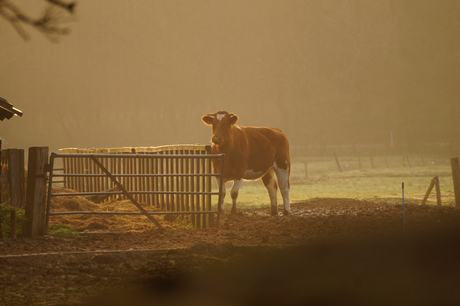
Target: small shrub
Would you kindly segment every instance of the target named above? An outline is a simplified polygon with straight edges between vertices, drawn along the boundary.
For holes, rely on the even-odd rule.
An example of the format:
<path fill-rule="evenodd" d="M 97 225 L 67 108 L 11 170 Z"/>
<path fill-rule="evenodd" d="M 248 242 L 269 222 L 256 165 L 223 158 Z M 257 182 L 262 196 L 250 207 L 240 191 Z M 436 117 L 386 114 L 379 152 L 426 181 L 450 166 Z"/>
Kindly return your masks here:
<path fill-rule="evenodd" d="M 81 238 L 81 237 L 71 226 L 63 224 L 57 224 L 49 226 L 48 231 L 48 235 L 49 235 L 62 238 Z"/>
<path fill-rule="evenodd" d="M 25 211 L 19 208 L 9 206 L 5 205 L 1 205 L 0 208 L 1 214 L 0 212 L 1 224 L 2 224 L 1 229 L 4 239 L 6 239 L 10 237 L 11 227 L 11 211 L 16 211 L 16 233 L 17 235 L 22 234 L 22 225 L 23 221 L 27 220 L 25 216 Z"/>

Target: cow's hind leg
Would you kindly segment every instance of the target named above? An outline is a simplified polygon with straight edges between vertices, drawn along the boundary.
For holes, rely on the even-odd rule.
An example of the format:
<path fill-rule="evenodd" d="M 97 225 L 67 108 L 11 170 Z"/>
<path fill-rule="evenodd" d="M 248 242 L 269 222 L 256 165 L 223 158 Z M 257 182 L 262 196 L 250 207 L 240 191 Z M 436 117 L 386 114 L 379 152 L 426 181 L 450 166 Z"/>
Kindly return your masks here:
<path fill-rule="evenodd" d="M 234 180 L 234 182 L 231 190 L 232 206 L 231 212 L 232 214 L 236 214 L 237 213 L 236 202 L 238 196 L 239 190 L 241 186 L 243 179 L 238 179 L 240 180 Z"/>
<path fill-rule="evenodd" d="M 290 185 L 289 181 L 290 175 L 290 166 L 289 162 L 285 161 L 281 162 L 282 163 L 275 162 L 275 167 L 274 167 L 278 180 L 278 182 L 284 205 L 284 211 L 283 213 L 285 216 L 290 214 L 290 204 L 289 193 Z"/>
<path fill-rule="evenodd" d="M 267 189 L 270 199 L 271 205 L 271 215 L 276 217 L 277 213 L 277 191 L 278 187 L 274 176 L 274 171 L 272 167 L 262 178 L 262 180 L 264 184 Z"/>

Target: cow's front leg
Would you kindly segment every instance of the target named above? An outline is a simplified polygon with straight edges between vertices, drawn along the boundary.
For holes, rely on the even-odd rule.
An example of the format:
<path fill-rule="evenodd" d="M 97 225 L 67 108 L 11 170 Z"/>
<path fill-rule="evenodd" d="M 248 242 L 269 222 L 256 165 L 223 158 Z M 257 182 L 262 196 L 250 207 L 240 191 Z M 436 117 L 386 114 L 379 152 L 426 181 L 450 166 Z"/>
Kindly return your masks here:
<path fill-rule="evenodd" d="M 234 180 L 234 182 L 231 190 L 232 206 L 231 212 L 232 214 L 236 214 L 237 212 L 236 203 L 238 195 L 243 179 L 238 179 L 240 180 Z"/>
<path fill-rule="evenodd" d="M 220 203 L 217 204 L 220 205 L 221 211 L 222 213 L 224 209 L 224 200 L 226 195 L 226 191 L 225 180 L 222 184 L 222 188 L 220 198 Z M 220 178 L 216 177 L 217 185 L 218 186 L 220 186 Z"/>

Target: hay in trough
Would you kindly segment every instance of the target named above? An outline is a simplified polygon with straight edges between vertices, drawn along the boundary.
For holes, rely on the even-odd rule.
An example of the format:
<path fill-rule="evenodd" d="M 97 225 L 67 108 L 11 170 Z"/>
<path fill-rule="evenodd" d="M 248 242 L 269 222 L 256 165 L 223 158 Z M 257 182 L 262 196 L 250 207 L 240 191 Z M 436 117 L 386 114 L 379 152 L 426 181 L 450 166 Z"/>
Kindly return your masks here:
<path fill-rule="evenodd" d="M 102 215 L 76 214 L 74 215 L 58 215 L 50 217 L 50 225 L 55 224 L 65 224 L 70 226 L 78 232 L 110 231 L 114 232 L 127 231 L 146 231 L 157 227 L 143 215 Z M 81 196 L 59 196 L 52 197 L 50 211 L 55 212 L 85 211 L 94 212 L 139 212 L 138 208 L 129 200 L 113 200 L 108 202 L 97 204 Z M 76 191 L 63 188 L 53 188 L 53 194 L 60 193 L 76 193 Z M 164 227 L 182 226 L 181 225 L 169 222 L 163 224 L 163 217 L 155 216 L 157 220 L 161 222 Z M 147 211 L 159 211 L 155 207 L 140 203 Z"/>

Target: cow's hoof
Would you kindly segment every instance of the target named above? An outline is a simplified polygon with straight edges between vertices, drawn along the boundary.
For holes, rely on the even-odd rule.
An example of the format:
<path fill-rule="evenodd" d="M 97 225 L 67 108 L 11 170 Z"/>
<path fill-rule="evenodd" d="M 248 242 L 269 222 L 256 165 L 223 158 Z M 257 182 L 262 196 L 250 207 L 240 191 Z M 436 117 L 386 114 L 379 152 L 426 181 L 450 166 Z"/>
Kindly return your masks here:
<path fill-rule="evenodd" d="M 271 211 L 271 216 L 278 216 L 278 215 L 277 211 Z"/>

